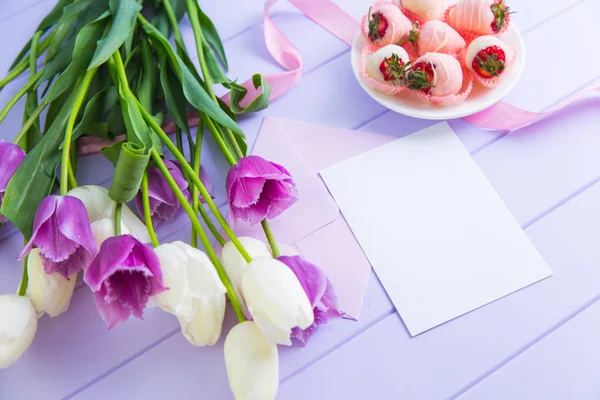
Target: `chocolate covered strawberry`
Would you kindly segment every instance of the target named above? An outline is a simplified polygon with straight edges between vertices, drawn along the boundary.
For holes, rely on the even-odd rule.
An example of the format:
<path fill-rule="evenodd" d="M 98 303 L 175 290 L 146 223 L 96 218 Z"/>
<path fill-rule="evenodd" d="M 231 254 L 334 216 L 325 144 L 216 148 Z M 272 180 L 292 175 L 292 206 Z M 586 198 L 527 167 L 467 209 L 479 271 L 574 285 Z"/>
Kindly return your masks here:
<path fill-rule="evenodd" d="M 479 37 L 471 42 L 467 48 L 465 57 L 465 61 L 467 68 L 475 73 L 480 78 L 489 80 L 497 78 L 503 74 L 507 67 L 507 61 L 508 57 L 511 53 L 511 49 L 503 42 L 495 36 L 486 35 Z"/>
<path fill-rule="evenodd" d="M 407 76 L 407 88 L 414 90 L 421 91 L 426 94 L 434 96 L 440 96 L 455 95 L 459 93 L 463 84 L 463 75 L 461 66 L 457 59 L 447 54 L 431 52 L 424 55 L 415 60 L 412 67 Z"/>
<path fill-rule="evenodd" d="M 382 83 L 399 86 L 404 86 L 406 78 L 406 74 L 410 64 L 410 59 L 405 49 L 397 45 L 390 44 L 380 49 L 368 57 L 366 63 L 366 71 L 369 76 Z"/>
<path fill-rule="evenodd" d="M 402 9 L 407 11 L 417 18 L 425 21 L 442 19 L 445 9 L 444 0 L 400 0 L 399 4 Z"/>
<path fill-rule="evenodd" d="M 510 9 L 506 4 L 505 0 L 461 0 L 448 11 L 447 20 L 446 22 L 459 32 L 468 32 L 476 34 L 494 34 L 502 32 L 507 26 L 509 22 Z"/>
<path fill-rule="evenodd" d="M 362 30 L 367 40 L 379 46 L 384 46 L 388 44 L 398 43 L 406 39 L 409 35 L 413 27 L 411 21 L 402 13 L 398 7 L 392 4 L 387 3 L 385 4 L 377 5 L 369 9 L 369 13 L 363 19 Z"/>

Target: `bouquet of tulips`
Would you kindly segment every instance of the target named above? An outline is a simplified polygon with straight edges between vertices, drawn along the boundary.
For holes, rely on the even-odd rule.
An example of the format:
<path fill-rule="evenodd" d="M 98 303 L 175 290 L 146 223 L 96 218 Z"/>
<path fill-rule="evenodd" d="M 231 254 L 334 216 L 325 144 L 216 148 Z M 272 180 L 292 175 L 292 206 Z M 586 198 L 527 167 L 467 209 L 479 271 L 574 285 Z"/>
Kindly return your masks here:
<path fill-rule="evenodd" d="M 260 94 L 251 101 L 246 100 L 247 88 L 226 77 L 227 61 L 223 46 L 213 23 L 194 0 L 59 0 L 13 63 L 7 77 L 0 82 L 0 90 L 21 74 L 28 73 L 29 78 L 0 112 L 0 124 L 21 97 L 26 97 L 22 127 L 12 142 L 0 142 L 0 225 L 12 223 L 24 235 L 23 272 L 17 295 L 0 294 L 0 369 L 12 365 L 25 351 L 35 337 L 38 318 L 47 313 L 50 318 L 67 311 L 78 273 L 93 292 L 98 311 L 109 329 L 133 317 L 142 318 L 146 306 L 155 305 L 177 317 L 184 336 L 195 346 L 215 345 L 220 336 L 228 298 L 239 322 L 226 336 L 224 352 L 229 381 L 236 399 L 274 399 L 278 389 L 278 344 L 291 345 L 294 338 L 304 344 L 317 326 L 341 315 L 333 289 L 324 272 L 289 248 L 277 244 L 267 221 L 291 207 L 299 196 L 292 178 L 286 168 L 257 156 L 247 156 L 246 138 L 236 122 L 238 115 L 266 108 L 271 90 L 259 74 L 253 76 L 253 84 Z M 205 127 L 230 166 L 226 182 L 231 221 L 241 220 L 262 226 L 267 241 L 237 236 L 213 200 L 210 180 L 200 163 Z M 110 189 L 76 182 L 78 151 L 84 142 L 109 143 L 100 152 L 115 165 Z M 173 218 L 182 209 L 193 225 L 190 242 L 159 243 L 155 229 L 160 223 Z M 185 47 L 178 23 L 186 14 L 192 26 L 200 69 L 196 68 Z M 228 104 L 215 96 L 213 85 L 221 85 L 230 90 Z M 195 138 L 188 117 L 192 113 L 199 126 Z M 126 205 L 134 200 L 138 216 Z M 221 254 L 211 245 L 213 236 Z"/>

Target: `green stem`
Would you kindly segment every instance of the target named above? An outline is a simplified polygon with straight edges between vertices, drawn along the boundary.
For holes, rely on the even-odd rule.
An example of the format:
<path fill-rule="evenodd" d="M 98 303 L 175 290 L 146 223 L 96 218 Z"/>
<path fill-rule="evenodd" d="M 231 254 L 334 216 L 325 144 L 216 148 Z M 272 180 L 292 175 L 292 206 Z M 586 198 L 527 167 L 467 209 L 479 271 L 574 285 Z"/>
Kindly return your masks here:
<path fill-rule="evenodd" d="M 29 282 L 27 263 L 28 265 L 28 259 L 29 255 L 27 255 L 24 260 L 23 272 L 22 273 L 22 278 L 19 286 L 18 293 L 19 296 L 25 296 L 28 285 L 28 280 Z"/>
<path fill-rule="evenodd" d="M 203 50 L 204 37 L 197 12 L 197 4 L 192 0 L 185 0 L 186 7 L 193 30 L 198 58 L 203 76 L 205 81 L 205 87 L 208 93 L 214 101 L 218 104 L 218 102 L 212 87 L 211 77 L 207 65 Z M 228 146 L 224 143 L 223 139 L 210 118 L 206 117 L 205 119 L 209 129 L 230 165 L 236 164 L 237 160 L 230 152 Z M 279 255 L 279 251 L 268 222 L 264 219 L 261 223 L 275 258 Z M 232 131 L 224 127 L 225 133 L 238 158 L 245 157 L 237 142 L 235 137 Z"/>
<path fill-rule="evenodd" d="M 149 198 L 148 189 L 148 175 L 146 170 L 143 176 L 142 181 L 142 191 L 143 209 L 145 221 L 150 237 L 152 243 L 154 247 L 159 246 L 159 242 L 154 229 L 151 214 Z"/>
<path fill-rule="evenodd" d="M 230 300 L 239 322 L 244 322 L 246 319 L 233 289 L 233 287 L 210 242 L 197 216 L 194 212 L 192 207 L 175 181 L 161 157 L 155 149 L 151 149 L 151 154 L 152 158 L 167 181 L 171 189 L 177 198 L 190 219 L 194 229 L 198 232 L 200 240 L 209 258 L 215 267 L 220 278 L 227 291 L 227 294 Z"/>
<path fill-rule="evenodd" d="M 205 82 L 205 87 L 207 92 L 214 101 L 217 102 L 217 100 L 213 90 L 210 74 L 208 71 L 203 49 L 204 38 L 197 11 L 197 4 L 192 0 L 185 0 L 186 8 L 193 30 L 197 54 L 201 69 Z"/>
<path fill-rule="evenodd" d="M 180 128 L 176 125 L 176 142 L 178 150 L 183 154 L 184 154 L 183 144 L 182 137 L 182 132 Z M 191 158 L 191 153 L 190 156 Z"/>
<path fill-rule="evenodd" d="M 231 228 L 227 223 L 211 197 L 203 183 L 200 181 L 199 176 L 195 174 L 193 169 L 189 164 L 157 122 L 153 119 L 151 114 L 137 101 L 137 104 L 146 123 L 156 132 L 159 137 L 179 162 L 184 172 L 188 174 L 193 183 L 199 190 L 200 194 L 204 199 L 209 208 L 216 218 L 219 224 L 236 248 L 247 262 L 253 260 L 241 244 Z"/>
<path fill-rule="evenodd" d="M 62 161 L 61 166 L 61 172 L 60 191 L 61 195 L 65 195 L 68 191 L 68 175 L 70 159 L 71 141 L 72 134 L 76 119 L 82 104 L 84 100 L 92 80 L 98 68 L 94 68 L 87 71 L 82 80 L 78 88 L 78 93 L 70 113 L 65 130 L 65 137 L 63 145 Z"/>
<path fill-rule="evenodd" d="M 267 220 L 263 219 L 261 222 L 264 231 L 266 236 L 274 258 L 276 258 L 280 256 L 280 252 L 278 246 L 276 242 L 273 234 Z"/>
<path fill-rule="evenodd" d="M 23 58 L 8 74 L 5 78 L 0 81 L 0 90 L 17 77 L 26 70 L 29 66 L 30 60 L 27 58 Z M 44 52 L 48 47 L 54 35 L 54 30 L 53 32 L 45 38 L 40 42 L 38 47 L 36 56 Z"/>
<path fill-rule="evenodd" d="M 74 172 L 72 167 L 72 163 L 69 164 L 68 173 L 68 177 L 70 189 L 76 188 L 78 186 L 76 180 Z"/>
<path fill-rule="evenodd" d="M 203 119 L 205 122 L 215 141 L 221 150 L 223 154 L 227 161 L 231 166 L 236 164 L 237 161 L 230 151 L 227 145 L 224 141 L 218 129 L 215 125 L 213 121 L 207 116 L 203 115 Z"/>
<path fill-rule="evenodd" d="M 170 0 L 163 0 L 163 6 L 168 18 L 173 30 L 173 34 L 177 47 L 178 54 L 186 49 L 180 49 L 180 43 L 184 43 L 179 27 L 179 25 L 172 7 Z"/>
<path fill-rule="evenodd" d="M 43 33 L 38 31 L 34 35 L 31 42 L 31 46 L 29 58 L 29 63 L 30 79 L 34 79 L 33 78 L 37 72 L 37 66 L 36 62 L 37 58 L 37 48 L 40 36 Z M 32 94 L 31 92 L 27 94 L 26 100 L 26 104 L 24 108 L 24 122 L 29 118 L 28 114 L 29 108 L 29 99 L 31 98 L 34 99 L 34 104 L 37 109 L 37 100 L 38 98 L 36 89 L 32 89 Z M 20 146 L 27 154 L 28 151 L 29 144 L 28 141 L 28 135 L 25 135 L 21 141 Z M 34 123 L 37 122 L 39 126 L 39 121 L 34 121 Z"/>
<path fill-rule="evenodd" d="M 121 222 L 122 204 L 124 203 L 118 202 L 117 202 L 115 207 L 114 220 L 114 230 L 115 236 L 120 236 L 121 234 Z"/>
<path fill-rule="evenodd" d="M 223 127 L 225 128 L 223 128 L 228 138 L 232 145 L 233 149 L 234 149 L 238 159 L 244 157 L 244 155 L 233 133 L 230 129 Z"/>
<path fill-rule="evenodd" d="M 46 101 L 43 101 L 36 109 L 25 123 L 23 124 L 21 129 L 14 139 L 12 144 L 18 145 L 21 143 L 28 131 L 48 104 Z"/>
<path fill-rule="evenodd" d="M 2 122 L 10 111 L 23 95 L 32 88 L 43 73 L 46 67 L 43 67 L 39 72 L 29 79 L 27 83 L 19 89 L 0 112 L 0 123 Z"/>

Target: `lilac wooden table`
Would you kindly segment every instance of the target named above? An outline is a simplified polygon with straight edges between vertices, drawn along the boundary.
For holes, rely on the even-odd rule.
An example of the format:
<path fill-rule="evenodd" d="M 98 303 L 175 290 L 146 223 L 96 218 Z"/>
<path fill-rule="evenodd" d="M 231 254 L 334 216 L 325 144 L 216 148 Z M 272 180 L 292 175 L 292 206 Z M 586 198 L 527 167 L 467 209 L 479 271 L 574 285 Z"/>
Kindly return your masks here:
<path fill-rule="evenodd" d="M 586 99 L 573 108 L 528 128 L 510 134 L 483 132 L 458 119 L 450 123 L 553 270 L 555 276 L 412 339 L 376 277 L 372 274 L 360 322 L 340 321 L 320 330 L 307 348 L 282 348 L 280 399 L 522 399 L 599 399 L 600 391 L 600 241 L 600 114 L 597 99 Z M 79 284 L 68 313 L 55 319 L 41 318 L 36 339 L 26 355 L 12 368 L 0 371 L 0 399 L 145 399 L 180 398 L 231 399 L 220 345 L 202 349 L 191 347 L 180 334 L 176 318 L 157 310 L 148 310 L 144 321 L 133 320 L 108 332 L 96 312 L 91 292 Z M 367 97 L 353 79 L 347 46 L 305 18 L 284 1 L 275 8 L 274 20 L 305 56 L 305 76 L 298 86 L 263 112 L 240 122 L 251 142 L 255 139 L 262 117 L 268 115 L 401 136 L 432 124 L 389 112 Z M 505 101 L 535 111 L 543 111 L 575 91 L 600 82 L 600 54 L 594 47 L 600 34 L 599 0 L 510 0 L 510 5 L 518 11 L 513 20 L 524 36 L 528 52 L 527 66 L 520 82 Z M 262 0 L 229 0 L 226 8 L 221 1 L 200 1 L 224 37 L 233 77 L 247 78 L 252 72 L 278 72 L 262 41 Z M 53 6 L 55 0 L 3 0 L 0 9 L 1 52 L 0 71 L 4 71 L 43 15 Z M 0 229 L 0 292 L 13 292 L 20 281 L 20 265 L 15 259 L 22 246 L 22 237 L 9 227 Z M 111 168 L 100 156 L 85 159 L 77 178 L 88 183 L 107 184 Z M 217 202 L 225 204 L 223 187 L 225 167 L 211 143 L 203 161 L 218 184 Z M 163 240 L 188 239 L 190 228 L 182 217 L 159 228 Z M 0 128 L 0 138 L 10 140 L 20 125 L 22 103 Z M 357 19 L 366 10 L 371 0 L 339 0 L 340 5 Z M 0 104 L 4 104 L 26 77 L 0 93 Z M 182 29 L 189 45 L 193 39 L 190 27 Z M 566 54 L 579 59 L 573 63 L 562 57 Z"/>

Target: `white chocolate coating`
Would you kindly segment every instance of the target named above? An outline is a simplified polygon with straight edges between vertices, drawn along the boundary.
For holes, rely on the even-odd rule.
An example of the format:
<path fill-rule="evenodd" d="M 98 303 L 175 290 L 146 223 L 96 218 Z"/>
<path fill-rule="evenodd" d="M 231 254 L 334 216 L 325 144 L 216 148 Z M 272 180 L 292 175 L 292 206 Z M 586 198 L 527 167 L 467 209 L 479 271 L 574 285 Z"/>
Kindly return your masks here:
<path fill-rule="evenodd" d="M 441 21 L 428 21 L 421 27 L 418 43 L 419 54 L 422 55 L 428 52 L 436 52 L 458 54 L 465 48 L 466 44 L 465 40 L 449 25 Z"/>
<path fill-rule="evenodd" d="M 371 9 L 371 15 L 379 11 L 383 17 L 387 19 L 389 25 L 385 33 L 375 44 L 383 46 L 393 43 L 397 43 L 408 36 L 412 28 L 412 23 L 400 10 L 395 4 L 385 4 L 380 6 L 376 6 Z M 364 24 L 362 28 L 364 34 L 367 40 L 371 41 L 368 36 L 369 30 L 369 22 L 368 17 L 364 19 Z"/>
<path fill-rule="evenodd" d="M 428 21 L 431 20 L 437 20 L 442 19 L 445 11 L 444 0 L 401 0 L 400 2 L 402 7 L 424 20 Z"/>
<path fill-rule="evenodd" d="M 462 87 L 463 81 L 463 75 L 461 66 L 457 59 L 447 54 L 439 53 L 427 53 L 414 61 L 413 65 L 416 65 L 422 62 L 430 63 L 434 68 L 434 77 L 432 83 L 433 87 L 430 92 L 431 95 L 436 96 L 455 95 L 459 93 Z"/>
<path fill-rule="evenodd" d="M 497 46 L 501 48 L 505 53 L 507 57 L 511 54 L 511 48 L 502 41 L 496 37 L 489 35 L 481 36 L 472 41 L 467 48 L 465 59 L 466 66 L 469 70 L 474 71 L 472 67 L 473 60 L 476 58 L 478 53 L 482 50 L 492 46 Z"/>
<path fill-rule="evenodd" d="M 494 20 L 494 16 L 491 7 L 495 0 L 461 0 L 451 11 L 448 20 L 449 24 L 455 29 L 459 31 L 466 31 L 481 34 L 490 34 L 494 33 L 492 29 L 491 25 Z"/>
<path fill-rule="evenodd" d="M 380 66 L 382 61 L 392 56 L 392 54 L 397 54 L 399 58 L 402 62 L 406 63 L 411 60 L 405 49 L 397 45 L 390 44 L 380 49 L 374 53 L 369 56 L 366 61 L 366 66 L 365 68 L 368 75 L 379 82 L 386 83 L 383 75 L 380 70 Z"/>

